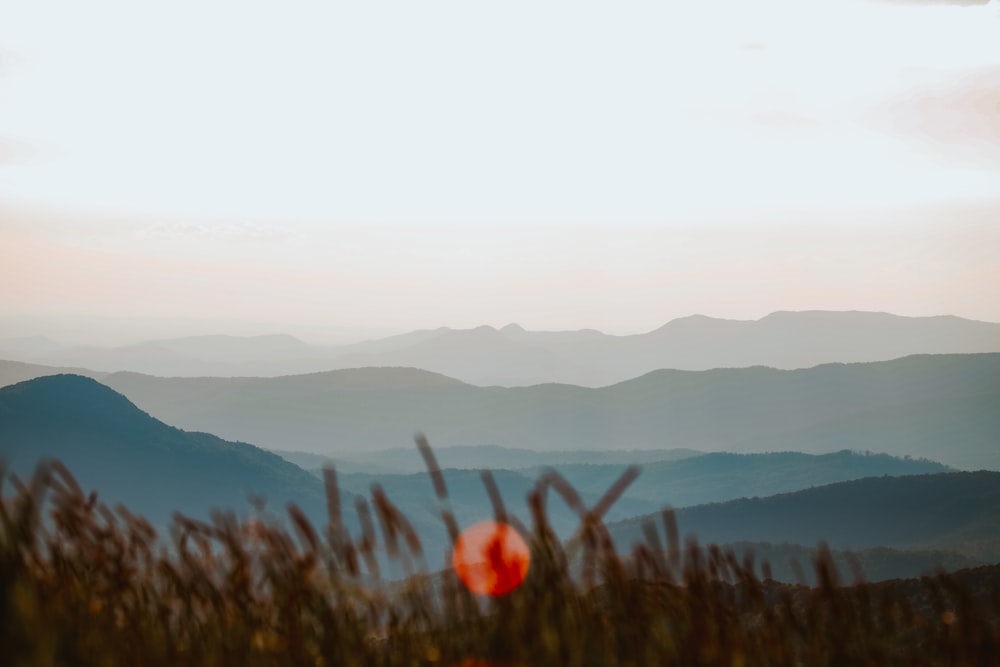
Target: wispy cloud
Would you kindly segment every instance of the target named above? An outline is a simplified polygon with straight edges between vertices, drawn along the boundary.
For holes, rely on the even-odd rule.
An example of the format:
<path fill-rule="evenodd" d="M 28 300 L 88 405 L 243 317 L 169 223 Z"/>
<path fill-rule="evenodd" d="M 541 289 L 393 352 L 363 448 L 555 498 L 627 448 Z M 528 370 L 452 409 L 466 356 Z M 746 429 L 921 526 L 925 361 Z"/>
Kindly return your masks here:
<path fill-rule="evenodd" d="M 921 87 L 906 95 L 894 98 L 887 104 L 873 111 L 875 122 L 891 131 L 904 134 L 921 143 L 941 158 L 977 166 L 990 166 L 1000 168 L 1000 66 L 966 76 L 955 82 Z"/>
<path fill-rule="evenodd" d="M 0 137 L 0 165 L 18 164 L 26 162 L 34 158 L 39 153 L 35 148 L 25 143 L 3 137 Z"/>

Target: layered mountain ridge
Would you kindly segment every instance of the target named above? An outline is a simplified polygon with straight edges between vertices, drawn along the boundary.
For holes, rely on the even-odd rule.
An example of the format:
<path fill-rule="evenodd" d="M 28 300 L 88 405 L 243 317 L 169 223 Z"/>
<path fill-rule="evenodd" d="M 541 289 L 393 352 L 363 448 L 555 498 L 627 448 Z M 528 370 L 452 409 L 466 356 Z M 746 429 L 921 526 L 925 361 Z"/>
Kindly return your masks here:
<path fill-rule="evenodd" d="M 757 320 L 729 320 L 697 315 L 676 319 L 647 333 L 619 336 L 588 329 L 573 331 L 529 331 L 516 324 L 459 329 L 442 327 L 341 346 L 310 345 L 289 335 L 247 336 L 200 336 L 149 341 L 122 347 L 61 347 L 40 338 L 0 340 L 0 358 L 60 367 L 87 368 L 102 372 L 129 371 L 162 376 L 274 376 L 358 367 L 412 367 L 432 371 L 476 385 L 523 386 L 553 382 L 598 387 L 624 381 L 657 369 L 701 370 L 762 365 L 782 369 L 806 368 L 825 363 L 882 361 L 915 354 L 1000 352 L 1000 324 L 968 320 L 952 316 L 908 317 L 873 312 L 779 311 Z"/>

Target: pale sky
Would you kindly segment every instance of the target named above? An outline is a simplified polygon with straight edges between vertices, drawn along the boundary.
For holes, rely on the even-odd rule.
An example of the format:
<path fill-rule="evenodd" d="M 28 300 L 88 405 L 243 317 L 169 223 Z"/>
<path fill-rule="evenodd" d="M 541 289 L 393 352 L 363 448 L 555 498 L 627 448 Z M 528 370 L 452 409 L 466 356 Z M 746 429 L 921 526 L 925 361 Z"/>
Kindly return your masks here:
<path fill-rule="evenodd" d="M 315 342 L 424 327 L 520 324 L 531 329 L 597 328 L 612 333 L 640 332 L 692 313 L 749 320 L 779 309 L 881 310 L 906 315 L 952 314 L 1000 322 L 1000 1 L 978 6 L 879 4 L 857 0 L 773 0 L 550 2 L 184 2 L 7 0 L 0 12 L 0 338 L 36 334 L 87 342 L 201 333 L 293 333 Z"/>

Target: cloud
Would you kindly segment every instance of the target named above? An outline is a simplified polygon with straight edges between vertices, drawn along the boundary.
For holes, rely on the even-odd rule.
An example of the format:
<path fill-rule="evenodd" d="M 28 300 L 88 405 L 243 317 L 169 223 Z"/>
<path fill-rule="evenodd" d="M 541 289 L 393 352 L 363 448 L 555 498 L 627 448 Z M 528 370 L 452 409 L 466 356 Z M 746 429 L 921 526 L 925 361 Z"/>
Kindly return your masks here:
<path fill-rule="evenodd" d="M 2 137 L 0 137 L 0 166 L 5 165 L 22 164 L 35 158 L 40 153 L 37 149 L 28 144 Z"/>
<path fill-rule="evenodd" d="M 876 108 L 872 114 L 875 124 L 890 131 L 911 137 L 940 158 L 955 162 L 1000 168 L 1000 66 L 965 76 L 959 83 L 921 87 Z"/>

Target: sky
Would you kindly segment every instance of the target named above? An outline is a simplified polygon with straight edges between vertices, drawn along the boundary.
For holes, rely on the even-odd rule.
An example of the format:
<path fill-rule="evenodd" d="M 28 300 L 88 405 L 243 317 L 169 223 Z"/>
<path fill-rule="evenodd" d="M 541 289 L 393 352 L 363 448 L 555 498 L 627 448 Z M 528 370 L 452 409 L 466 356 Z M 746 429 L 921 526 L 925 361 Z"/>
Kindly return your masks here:
<path fill-rule="evenodd" d="M 596 328 L 611 333 L 639 333 L 692 313 L 751 320 L 777 310 L 877 310 L 912 316 L 947 314 L 1000 322 L 1000 2 L 971 6 L 838 0 L 503 2 L 170 2 L 8 0 L 0 14 L 0 338 L 42 334 L 67 342 L 121 342 L 174 335 L 292 333 L 312 342 L 338 342 L 418 328 L 518 324 L 530 329 Z"/>

